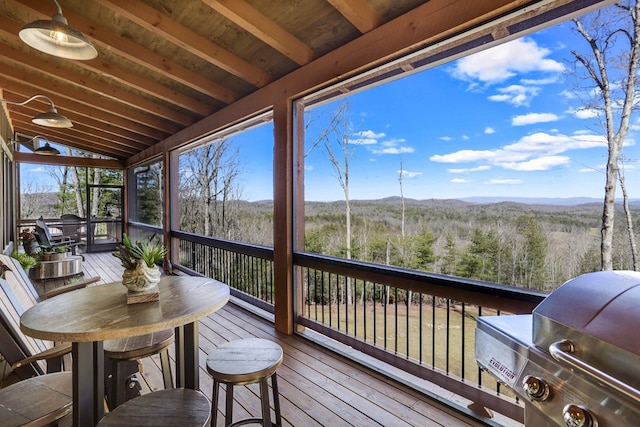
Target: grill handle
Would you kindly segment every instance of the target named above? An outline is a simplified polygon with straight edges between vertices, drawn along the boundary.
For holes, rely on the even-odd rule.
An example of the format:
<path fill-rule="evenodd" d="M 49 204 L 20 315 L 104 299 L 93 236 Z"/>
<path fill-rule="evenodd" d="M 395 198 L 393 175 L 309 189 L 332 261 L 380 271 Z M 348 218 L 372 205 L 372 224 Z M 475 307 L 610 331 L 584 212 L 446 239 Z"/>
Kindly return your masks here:
<path fill-rule="evenodd" d="M 628 397 L 640 403 L 640 391 L 596 368 L 588 364 L 571 354 L 575 351 L 574 345 L 568 340 L 562 340 L 549 345 L 549 351 L 552 357 L 559 362 L 564 363 L 588 376 L 589 376 L 609 386 Z"/>

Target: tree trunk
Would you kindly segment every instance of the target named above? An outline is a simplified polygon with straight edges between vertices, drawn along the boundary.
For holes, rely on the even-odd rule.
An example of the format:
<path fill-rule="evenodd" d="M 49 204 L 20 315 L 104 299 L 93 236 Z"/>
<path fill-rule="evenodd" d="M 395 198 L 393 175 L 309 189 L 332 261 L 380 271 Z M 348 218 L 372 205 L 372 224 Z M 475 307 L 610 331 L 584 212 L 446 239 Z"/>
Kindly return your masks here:
<path fill-rule="evenodd" d="M 625 177 L 623 172 L 619 172 L 619 180 L 623 197 L 623 203 L 625 214 L 626 214 L 627 228 L 629 239 L 632 258 L 633 271 L 639 271 L 638 260 L 638 251 L 635 237 L 634 228 L 631 209 L 630 211 L 628 196 L 626 189 Z"/>

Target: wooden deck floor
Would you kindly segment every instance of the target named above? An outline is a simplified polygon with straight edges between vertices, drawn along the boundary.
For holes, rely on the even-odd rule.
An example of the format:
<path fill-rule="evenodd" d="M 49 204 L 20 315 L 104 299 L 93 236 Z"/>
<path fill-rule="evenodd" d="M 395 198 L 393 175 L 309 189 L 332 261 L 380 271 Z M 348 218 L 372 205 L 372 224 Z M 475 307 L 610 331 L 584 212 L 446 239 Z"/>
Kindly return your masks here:
<path fill-rule="evenodd" d="M 301 336 L 288 336 L 277 333 L 271 323 L 232 302 L 200 322 L 200 385 L 203 392 L 210 398 L 212 393 L 212 381 L 205 369 L 206 355 L 219 345 L 231 340 L 252 337 L 270 339 L 281 345 L 284 351 L 284 361 L 278 372 L 278 378 L 283 426 L 444 426 L 448 427 L 485 425 L 445 406 L 430 397 L 320 346 Z M 122 272 L 119 261 L 108 253 L 85 254 L 84 270 L 86 277 L 100 275 L 102 284 L 119 280 Z M 259 416 L 260 410 L 257 385 L 246 387 L 237 387 L 235 394 L 234 419 Z M 142 360 L 140 379 L 144 393 L 163 388 L 158 356 Z M 224 391 L 220 397 L 218 425 L 223 425 L 224 397 Z M 43 289 L 56 285 L 46 282 Z"/>

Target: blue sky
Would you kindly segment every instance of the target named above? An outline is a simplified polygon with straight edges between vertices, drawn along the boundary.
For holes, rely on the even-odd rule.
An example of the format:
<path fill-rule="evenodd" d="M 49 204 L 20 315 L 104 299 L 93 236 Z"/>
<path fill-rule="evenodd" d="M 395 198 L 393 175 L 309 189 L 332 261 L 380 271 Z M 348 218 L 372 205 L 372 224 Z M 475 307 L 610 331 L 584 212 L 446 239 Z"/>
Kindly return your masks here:
<path fill-rule="evenodd" d="M 456 61 L 349 96 L 351 128 L 350 199 L 373 199 L 400 195 L 399 177 L 401 172 L 404 196 L 417 199 L 475 197 L 591 197 L 602 200 L 604 193 L 604 167 L 607 155 L 606 145 L 598 119 L 592 111 L 582 109 L 580 99 L 565 71 L 571 59 L 570 50 L 584 51 L 586 43 L 571 30 L 572 24 L 565 23 Z M 233 137 L 239 148 L 243 172 L 240 176 L 244 200 L 272 199 L 273 128 L 270 123 Z M 344 195 L 327 157 L 319 148 L 307 157 L 305 164 L 305 195 L 307 200 L 344 200 Z M 635 141 L 640 124 L 635 115 L 623 152 L 627 159 L 625 173 L 629 197 L 640 198 L 640 180 L 637 167 L 640 151 Z M 319 106 L 313 114 L 327 117 L 343 99 Z"/>
<path fill-rule="evenodd" d="M 599 123 L 593 112 L 583 109 L 565 72 L 571 58 L 570 49 L 584 50 L 585 42 L 570 30 L 571 24 L 566 23 L 450 63 L 349 97 L 353 130 L 352 145 L 355 149 L 350 164 L 350 198 L 355 199 L 371 199 L 400 195 L 399 174 L 402 166 L 404 196 L 419 199 L 483 196 L 504 197 L 603 197 L 607 149 Z M 326 157 L 317 149 L 306 161 L 306 199 L 311 200 L 339 200 L 345 197 Z M 640 183 L 635 163 L 640 157 L 640 152 L 634 141 L 639 122 L 635 117 L 623 152 L 627 160 L 625 173 L 629 197 L 640 198 Z M 336 102 L 319 108 L 331 111 L 336 108 Z"/>

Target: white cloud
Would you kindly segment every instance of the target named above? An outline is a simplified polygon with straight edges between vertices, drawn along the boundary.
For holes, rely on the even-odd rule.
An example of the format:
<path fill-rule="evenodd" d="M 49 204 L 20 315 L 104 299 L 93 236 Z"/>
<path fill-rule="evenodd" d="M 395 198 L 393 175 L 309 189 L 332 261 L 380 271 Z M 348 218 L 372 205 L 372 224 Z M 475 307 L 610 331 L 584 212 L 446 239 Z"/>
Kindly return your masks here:
<path fill-rule="evenodd" d="M 38 173 L 47 172 L 47 171 L 44 167 L 40 166 L 41 167 L 37 167 L 29 169 L 29 172 L 34 172 Z"/>
<path fill-rule="evenodd" d="M 552 84 L 558 82 L 558 78 L 554 76 L 554 77 L 539 79 L 523 79 L 522 78 L 521 83 L 525 85 L 543 85 Z"/>
<path fill-rule="evenodd" d="M 598 170 L 594 168 L 583 168 L 578 171 L 581 173 L 591 173 L 598 172 Z"/>
<path fill-rule="evenodd" d="M 456 184 L 461 184 L 474 182 L 473 180 L 469 180 L 460 178 L 453 178 L 455 179 L 451 179 L 450 182 Z"/>
<path fill-rule="evenodd" d="M 474 168 L 462 168 L 448 169 L 447 171 L 450 173 L 464 173 L 482 171 L 490 170 L 492 166 L 486 165 L 482 165 Z"/>
<path fill-rule="evenodd" d="M 354 136 L 357 138 L 349 139 L 348 143 L 355 145 L 373 145 L 377 144 L 379 139 L 384 137 L 387 135 L 384 133 L 376 133 L 371 130 L 360 131 L 355 133 Z"/>
<path fill-rule="evenodd" d="M 520 184 L 522 181 L 518 179 L 492 179 L 486 182 L 489 184 L 502 185 L 509 185 Z"/>
<path fill-rule="evenodd" d="M 348 142 L 349 144 L 358 145 L 374 145 L 378 143 L 377 139 L 371 138 L 357 138 L 355 139 L 349 139 Z"/>
<path fill-rule="evenodd" d="M 406 140 L 402 138 L 392 139 L 380 142 L 380 146 L 383 148 L 373 147 L 367 147 L 372 153 L 381 155 L 388 154 L 400 154 L 413 153 L 415 150 L 411 147 L 403 145 L 406 141 Z"/>
<path fill-rule="evenodd" d="M 452 137 L 448 136 L 442 136 L 444 137 L 440 137 L 439 139 L 445 141 L 452 141 L 453 139 Z"/>
<path fill-rule="evenodd" d="M 571 91 L 569 91 L 565 89 L 566 90 L 562 90 L 559 95 L 567 99 L 576 99 L 577 97 L 575 93 Z"/>
<path fill-rule="evenodd" d="M 487 99 L 497 102 L 507 102 L 517 107 L 529 105 L 531 99 L 539 94 L 541 88 L 534 86 L 512 85 L 498 89 L 499 95 L 491 95 Z"/>
<path fill-rule="evenodd" d="M 364 131 L 360 131 L 356 133 L 356 135 L 362 137 L 366 138 L 379 139 L 384 137 L 387 135 L 384 133 L 375 133 L 374 131 L 370 130 L 366 130 Z"/>
<path fill-rule="evenodd" d="M 575 135 L 571 136 L 560 134 L 551 134 L 539 132 L 522 137 L 519 141 L 499 148 L 486 150 L 474 150 L 468 149 L 446 154 L 430 156 L 430 161 L 444 163 L 482 163 L 479 167 L 493 165 L 505 169 L 523 171 L 546 170 L 567 164 L 571 159 L 566 156 L 558 155 L 570 150 L 578 150 L 605 147 L 606 143 L 602 136 L 594 135 Z"/>
<path fill-rule="evenodd" d="M 565 156 L 545 156 L 522 162 L 501 163 L 497 164 L 505 169 L 520 171 L 544 171 L 552 168 L 558 166 L 566 165 L 570 162 L 570 158 Z"/>
<path fill-rule="evenodd" d="M 494 128 L 490 127 L 486 127 L 484 131 L 485 134 L 494 134 L 496 132 Z"/>
<path fill-rule="evenodd" d="M 520 152 L 539 152 L 548 155 L 553 155 L 562 153 L 572 149 L 584 149 L 600 147 L 606 147 L 606 142 L 603 136 L 595 135 L 577 135 L 571 136 L 559 134 L 553 135 L 542 132 L 537 132 L 523 137 L 517 142 L 503 147 L 504 150 Z"/>
<path fill-rule="evenodd" d="M 539 71 L 558 73 L 564 71 L 564 64 L 546 57 L 551 51 L 538 45 L 534 40 L 527 38 L 521 38 L 497 46 L 456 61 L 452 71 L 454 77 L 465 80 L 478 80 L 489 84 L 501 82 L 520 73 Z"/>
<path fill-rule="evenodd" d="M 313 165 L 308 165 L 310 164 L 305 163 L 304 168 L 304 170 L 309 171 L 313 171 L 314 169 Z"/>
<path fill-rule="evenodd" d="M 521 126 L 539 123 L 550 122 L 559 120 L 559 117 L 557 115 L 550 113 L 531 113 L 523 115 L 519 115 L 512 118 L 512 126 Z"/>
<path fill-rule="evenodd" d="M 412 153 L 415 151 L 414 148 L 410 147 L 387 147 L 380 149 L 373 148 L 372 147 L 371 152 L 375 154 L 401 154 Z"/>
<path fill-rule="evenodd" d="M 462 139 L 464 140 L 468 140 L 471 138 L 467 135 L 462 135 Z"/>
<path fill-rule="evenodd" d="M 597 117 L 599 114 L 598 110 L 584 108 L 580 108 L 580 109 L 574 111 L 573 113 L 576 118 L 581 119 L 589 119 Z"/>
<path fill-rule="evenodd" d="M 423 174 L 422 172 L 413 172 L 405 170 L 399 170 L 395 172 L 397 173 L 401 173 L 403 177 L 412 178 L 414 178 Z"/>

